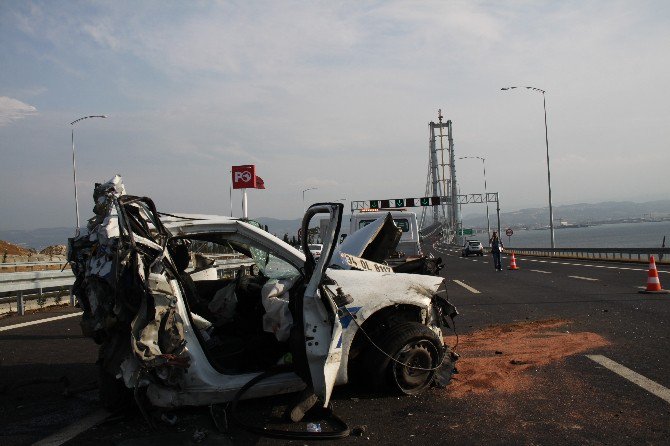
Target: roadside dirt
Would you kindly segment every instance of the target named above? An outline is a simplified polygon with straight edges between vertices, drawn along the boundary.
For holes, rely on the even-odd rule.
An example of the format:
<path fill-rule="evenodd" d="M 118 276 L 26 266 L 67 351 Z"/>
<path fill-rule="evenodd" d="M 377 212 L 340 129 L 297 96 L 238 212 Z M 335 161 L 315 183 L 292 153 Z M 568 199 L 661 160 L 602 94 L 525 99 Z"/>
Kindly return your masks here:
<path fill-rule="evenodd" d="M 514 392 L 526 389 L 532 384 L 533 379 L 526 371 L 561 361 L 565 358 L 585 351 L 609 345 L 609 341 L 597 334 L 588 332 L 574 333 L 568 330 L 570 321 L 562 320 L 546 320 L 494 326 L 459 337 L 459 343 L 456 350 L 461 356 L 457 364 L 459 372 L 447 388 L 448 396 L 460 398 L 470 394 L 481 394 L 491 392 Z M 452 336 L 447 339 L 450 345 L 454 345 L 456 339 Z"/>
<path fill-rule="evenodd" d="M 0 240 L 0 256 L 5 254 L 10 255 L 27 255 L 31 253 L 31 250 L 22 247 L 2 240 Z"/>
<path fill-rule="evenodd" d="M 67 247 L 64 245 L 57 245 L 49 246 L 39 253 L 31 248 L 26 248 L 0 239 L 0 273 L 7 273 L 37 271 L 48 270 L 59 270 L 65 266 L 69 268 L 66 259 L 66 253 Z M 15 263 L 32 262 L 62 262 L 62 265 L 44 265 L 16 266 Z"/>

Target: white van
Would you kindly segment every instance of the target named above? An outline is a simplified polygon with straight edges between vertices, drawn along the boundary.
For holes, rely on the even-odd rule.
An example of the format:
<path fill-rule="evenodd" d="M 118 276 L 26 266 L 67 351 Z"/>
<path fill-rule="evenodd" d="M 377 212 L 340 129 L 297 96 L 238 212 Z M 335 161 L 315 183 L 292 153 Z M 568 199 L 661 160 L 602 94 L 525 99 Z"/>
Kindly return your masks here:
<path fill-rule="evenodd" d="M 403 253 L 407 259 L 422 256 L 416 213 L 403 210 L 382 210 L 380 211 L 365 211 L 353 213 L 350 219 L 350 228 L 349 233 L 350 235 L 381 217 L 383 217 L 390 213 L 396 226 L 402 230 L 402 234 L 398 245 L 397 250 Z"/>

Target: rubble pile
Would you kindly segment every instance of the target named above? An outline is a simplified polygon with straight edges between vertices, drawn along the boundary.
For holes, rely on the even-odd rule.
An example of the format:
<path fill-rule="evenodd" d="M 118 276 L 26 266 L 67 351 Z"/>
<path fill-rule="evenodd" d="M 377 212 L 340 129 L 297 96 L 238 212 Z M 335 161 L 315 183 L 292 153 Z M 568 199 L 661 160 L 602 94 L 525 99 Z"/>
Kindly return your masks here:
<path fill-rule="evenodd" d="M 121 367 L 124 373 L 124 381 L 131 387 L 148 383 L 142 378 L 153 370 L 155 377 L 164 382 L 174 382 L 188 365 L 188 355 L 185 349 L 183 323 L 176 309 L 176 296 L 170 282 L 174 277 L 173 267 L 165 255 L 166 233 L 159 220 L 153 203 L 149 199 L 127 195 L 119 175 L 104 184 L 97 184 L 94 193 L 94 217 L 89 220 L 86 228 L 79 236 L 69 239 L 69 261 L 76 278 L 73 291 L 81 303 L 83 311 L 81 325 L 83 333 L 102 345 L 101 359 L 103 368 L 113 377 Z"/>
<path fill-rule="evenodd" d="M 39 253 L 45 255 L 56 255 L 60 256 L 62 255 L 66 255 L 67 251 L 67 246 L 65 245 L 51 245 L 40 251 Z"/>

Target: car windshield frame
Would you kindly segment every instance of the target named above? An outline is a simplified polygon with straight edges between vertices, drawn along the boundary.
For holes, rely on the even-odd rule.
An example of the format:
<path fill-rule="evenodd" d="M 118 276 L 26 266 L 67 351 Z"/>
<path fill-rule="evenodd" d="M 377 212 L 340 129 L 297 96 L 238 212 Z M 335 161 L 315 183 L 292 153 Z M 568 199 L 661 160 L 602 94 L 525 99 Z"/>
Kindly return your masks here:
<path fill-rule="evenodd" d="M 228 245 L 233 251 L 249 257 L 262 275 L 270 279 L 290 279 L 304 275 L 302 265 L 296 265 L 285 257 L 281 255 L 278 246 L 268 246 L 253 238 L 227 231 L 207 231 L 203 232 L 193 232 L 171 237 L 171 239 L 194 240 L 207 242 L 222 246 Z"/>

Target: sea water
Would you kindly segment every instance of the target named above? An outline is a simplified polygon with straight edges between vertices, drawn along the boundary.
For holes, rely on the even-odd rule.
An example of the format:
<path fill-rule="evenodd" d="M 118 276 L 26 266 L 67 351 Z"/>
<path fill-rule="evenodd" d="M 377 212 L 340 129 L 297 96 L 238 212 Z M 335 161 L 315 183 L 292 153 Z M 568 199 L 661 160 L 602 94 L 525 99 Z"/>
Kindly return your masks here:
<path fill-rule="evenodd" d="M 578 247 L 593 248 L 660 248 L 665 235 L 666 237 L 666 247 L 670 247 L 670 220 L 661 222 L 627 223 L 606 224 L 580 228 L 555 228 L 555 247 L 560 248 L 574 248 Z M 502 240 L 505 245 L 511 247 L 542 248 L 551 246 L 549 230 L 523 230 L 515 229 L 511 239 L 505 235 L 505 227 L 502 226 Z M 487 241 L 481 240 L 486 245 Z"/>

